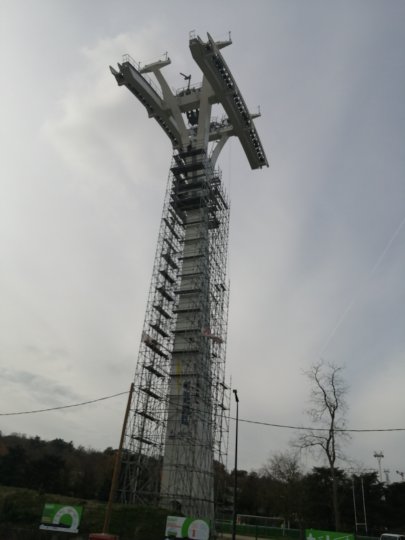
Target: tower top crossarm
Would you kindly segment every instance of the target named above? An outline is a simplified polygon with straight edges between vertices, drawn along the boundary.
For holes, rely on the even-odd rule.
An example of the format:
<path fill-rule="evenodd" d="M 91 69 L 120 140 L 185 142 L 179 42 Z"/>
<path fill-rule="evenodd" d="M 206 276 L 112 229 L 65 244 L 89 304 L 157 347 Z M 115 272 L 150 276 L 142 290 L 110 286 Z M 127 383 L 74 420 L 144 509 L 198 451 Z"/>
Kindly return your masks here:
<path fill-rule="evenodd" d="M 171 141 L 174 150 L 181 152 L 197 149 L 208 156 L 213 166 L 226 141 L 232 136 L 238 137 L 252 169 L 257 169 L 269 165 L 261 142 L 255 127 L 253 119 L 261 115 L 250 113 L 236 82 L 219 49 L 231 44 L 231 40 L 215 42 L 208 33 L 208 41 L 204 42 L 199 36 L 191 36 L 189 44 L 192 56 L 203 73 L 202 85 L 190 85 L 191 76 L 181 75 L 188 80 L 187 88 L 173 94 L 161 70 L 171 63 L 166 53 L 165 58 L 142 67 L 125 54 L 123 64 L 118 64 L 118 71 L 110 66 L 111 72 L 120 86 L 125 86 L 145 107 L 149 116 L 157 121 Z M 226 114 L 219 122 L 210 116 L 214 104 L 220 104 Z M 153 75 L 160 88 L 155 85 L 149 77 L 149 73 Z"/>
<path fill-rule="evenodd" d="M 220 47 L 208 33 L 208 42 L 203 42 L 199 36 L 191 37 L 189 44 L 192 56 L 208 80 L 218 100 L 222 105 L 234 129 L 234 133 L 239 139 L 245 152 L 250 165 L 252 169 L 262 168 L 269 165 L 261 142 L 252 118 L 259 115 L 251 115 L 233 76 L 220 51 Z"/>
<path fill-rule="evenodd" d="M 110 65 L 110 70 L 117 82 L 119 86 L 125 85 L 135 97 L 143 104 L 147 111 L 149 117 L 156 119 L 171 141 L 174 148 L 180 148 L 187 138 L 186 128 L 177 107 L 175 107 L 175 115 L 167 103 L 173 96 L 166 82 L 160 74 L 160 70 L 170 63 L 170 59 L 152 64 L 141 69 L 128 55 L 125 54 L 123 64 L 118 64 L 119 72 Z M 162 91 L 163 97 L 162 97 L 149 79 L 141 74 L 152 72 L 159 77 L 163 85 Z M 169 92 L 169 96 L 163 94 Z"/>

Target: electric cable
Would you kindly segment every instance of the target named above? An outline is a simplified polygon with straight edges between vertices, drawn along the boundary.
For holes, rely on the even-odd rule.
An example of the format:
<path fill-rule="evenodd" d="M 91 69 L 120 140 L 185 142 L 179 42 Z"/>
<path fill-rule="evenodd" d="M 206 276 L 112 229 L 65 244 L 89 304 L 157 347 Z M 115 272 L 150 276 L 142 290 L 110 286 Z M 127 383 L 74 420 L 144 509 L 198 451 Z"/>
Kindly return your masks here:
<path fill-rule="evenodd" d="M 320 358 L 325 353 L 335 335 L 346 318 L 358 301 L 361 295 L 365 289 L 368 283 L 383 261 L 391 246 L 405 224 L 405 218 L 403 218 L 391 236 L 371 269 L 362 281 L 362 284 L 358 290 L 353 296 L 346 307 L 343 311 L 329 335 L 320 353 Z"/>
<path fill-rule="evenodd" d="M 115 398 L 116 397 L 128 394 L 128 391 L 122 392 L 79 403 L 61 406 L 33 410 L 23 411 L 4 413 L 0 413 L 0 416 L 11 416 L 33 414 L 78 407 Z M 310 431 L 330 431 L 329 428 L 310 427 L 279 424 L 261 421 L 258 421 L 246 419 L 239 419 L 239 422 L 265 426 L 286 429 Z M 398 432 L 405 431 L 405 428 L 385 428 L 365 429 L 343 428 L 337 428 L 332 431 L 337 432 L 370 433 L 377 432 Z M 230 416 L 230 419 L 236 421 L 236 418 Z"/>
<path fill-rule="evenodd" d="M 331 430 L 329 428 L 309 427 L 299 426 L 285 425 L 245 419 L 239 419 L 239 422 L 261 425 L 271 427 L 275 427 L 280 428 L 297 430 L 314 431 L 322 431 L 345 432 L 386 432 L 405 431 L 405 428 L 387 428 L 365 429 L 343 428 L 338 428 Z M 231 417 L 232 420 L 236 420 L 235 418 Z"/>
<path fill-rule="evenodd" d="M 32 414 L 46 412 L 64 409 L 69 408 L 77 407 L 94 403 L 114 398 L 128 393 L 128 391 L 127 391 L 91 400 L 75 404 L 53 407 L 42 409 L 15 412 L 5 413 L 0 413 L 0 416 L 10 416 Z"/>

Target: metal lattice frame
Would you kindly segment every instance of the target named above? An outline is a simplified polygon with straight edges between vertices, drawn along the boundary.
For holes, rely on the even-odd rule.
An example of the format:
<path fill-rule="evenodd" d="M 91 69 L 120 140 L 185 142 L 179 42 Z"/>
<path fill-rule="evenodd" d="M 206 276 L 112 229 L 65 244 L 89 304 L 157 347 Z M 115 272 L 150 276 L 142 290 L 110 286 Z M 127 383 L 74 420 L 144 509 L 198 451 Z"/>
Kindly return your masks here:
<path fill-rule="evenodd" d="M 225 382 L 225 361 L 228 307 L 227 257 L 229 222 L 229 204 L 215 163 L 229 136 L 237 136 L 253 170 L 269 165 L 253 122 L 259 114 L 251 115 L 220 50 L 232 41 L 215 42 L 209 35 L 207 43 L 192 35 L 190 39 L 190 52 L 204 74 L 202 84 L 192 86 L 188 75 L 188 86 L 173 94 L 160 70 L 171 63 L 169 57 L 141 68 L 127 54 L 118 70 L 110 68 L 119 85 L 125 85 L 158 123 L 171 140 L 174 153 L 166 194 L 134 383 L 135 389 L 124 439 L 120 500 L 124 502 L 161 505 L 177 513 L 210 519 L 214 518 L 214 460 L 223 463 L 227 450 L 227 436 L 229 429 L 229 388 Z M 222 104 L 225 114 L 219 121 L 211 117 L 212 106 L 217 103 Z M 153 74 L 160 88 L 150 80 L 148 73 Z"/>
<path fill-rule="evenodd" d="M 173 346 L 175 321 L 174 310 L 174 287 L 178 280 L 180 262 L 178 258 L 184 236 L 184 228 L 169 204 L 172 190 L 172 176 L 170 176 L 167 187 L 154 264 L 136 370 L 134 380 L 134 393 L 130 409 L 130 414 L 125 436 L 121 470 L 122 474 L 119 499 L 123 502 L 147 504 L 157 504 L 160 485 L 160 480 L 167 412 L 167 395 L 170 372 L 170 359 Z"/>
<path fill-rule="evenodd" d="M 197 171 L 193 171 L 197 163 L 187 166 L 185 159 L 176 154 L 169 178 L 164 206 L 135 379 L 135 389 L 129 424 L 125 435 L 123 465 L 123 476 L 120 489 L 120 500 L 128 502 L 150 504 L 162 503 L 194 515 L 205 506 L 204 515 L 211 515 L 213 510 L 213 458 L 223 464 L 226 455 L 227 433 L 229 426 L 229 403 L 228 386 L 225 381 L 225 358 L 228 304 L 228 286 L 226 273 L 229 220 L 229 203 L 223 189 L 219 173 L 210 169 L 209 160 L 199 159 Z M 189 484 L 190 471 L 195 479 L 194 486 Z M 166 453 L 162 472 L 162 461 L 165 447 Z"/>

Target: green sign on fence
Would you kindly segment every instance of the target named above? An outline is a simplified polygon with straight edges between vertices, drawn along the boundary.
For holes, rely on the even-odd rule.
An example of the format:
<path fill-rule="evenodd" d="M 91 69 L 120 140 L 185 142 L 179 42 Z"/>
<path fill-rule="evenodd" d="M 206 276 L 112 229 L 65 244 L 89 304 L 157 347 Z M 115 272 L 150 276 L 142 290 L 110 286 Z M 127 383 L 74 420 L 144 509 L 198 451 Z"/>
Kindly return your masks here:
<path fill-rule="evenodd" d="M 199 519 L 191 517 L 168 516 L 166 523 L 166 530 L 165 532 L 166 538 L 179 538 L 197 540 L 208 540 L 210 531 L 208 520 Z"/>
<path fill-rule="evenodd" d="M 43 510 L 40 527 L 39 528 L 43 530 L 48 530 L 72 533 L 78 533 L 83 509 L 81 506 L 72 506 L 49 503 L 46 503 Z"/>
<path fill-rule="evenodd" d="M 311 529 L 306 529 L 305 532 L 306 540 L 354 540 L 354 535 L 352 534 L 341 532 L 331 531 L 327 531 Z"/>

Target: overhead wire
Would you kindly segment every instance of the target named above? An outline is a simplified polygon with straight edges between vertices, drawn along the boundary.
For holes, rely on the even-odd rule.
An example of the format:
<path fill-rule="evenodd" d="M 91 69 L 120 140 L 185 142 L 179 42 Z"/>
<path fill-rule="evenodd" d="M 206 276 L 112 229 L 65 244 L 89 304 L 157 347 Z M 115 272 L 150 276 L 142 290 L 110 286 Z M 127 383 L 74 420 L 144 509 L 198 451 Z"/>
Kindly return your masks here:
<path fill-rule="evenodd" d="M 129 394 L 128 390 L 119 393 L 90 400 L 79 403 L 34 410 L 0 413 L 0 416 L 11 416 L 33 414 L 60 410 L 70 408 L 79 407 L 115 398 L 116 397 Z M 277 428 L 298 430 L 311 431 L 329 431 L 329 428 L 311 427 L 289 425 L 272 423 L 268 422 L 245 419 L 238 419 L 239 422 Z M 383 428 L 365 429 L 343 428 L 333 429 L 334 432 L 354 432 L 358 433 L 387 432 L 398 432 L 405 431 L 405 428 Z M 236 418 L 230 417 L 230 419 L 236 421 Z"/>
<path fill-rule="evenodd" d="M 364 279 L 363 278 L 362 284 L 358 290 L 351 299 L 345 308 L 328 336 L 326 341 L 321 349 L 320 356 L 324 354 L 329 347 L 330 343 L 348 315 L 357 302 L 368 283 L 381 264 L 394 241 L 405 224 L 405 218 L 403 218 L 392 234 L 373 266 Z"/>
<path fill-rule="evenodd" d="M 94 403 L 114 398 L 128 393 L 128 391 L 124 391 L 126 392 L 121 392 L 116 394 L 95 399 L 79 403 L 67 405 L 53 407 L 42 409 L 14 412 L 4 413 L 0 413 L 0 416 L 10 416 L 31 414 L 40 413 L 58 410 L 70 408 L 77 407 Z"/>
<path fill-rule="evenodd" d="M 365 429 L 343 428 L 336 428 L 332 430 L 329 428 L 311 427 L 297 426 L 278 424 L 259 421 L 250 420 L 244 419 L 239 419 L 239 422 L 261 425 L 271 427 L 275 427 L 280 428 L 297 430 L 314 431 L 322 431 L 345 432 L 382 432 L 401 431 L 405 431 L 405 428 L 387 428 Z M 231 418 L 232 420 L 236 420 L 235 418 Z"/>

